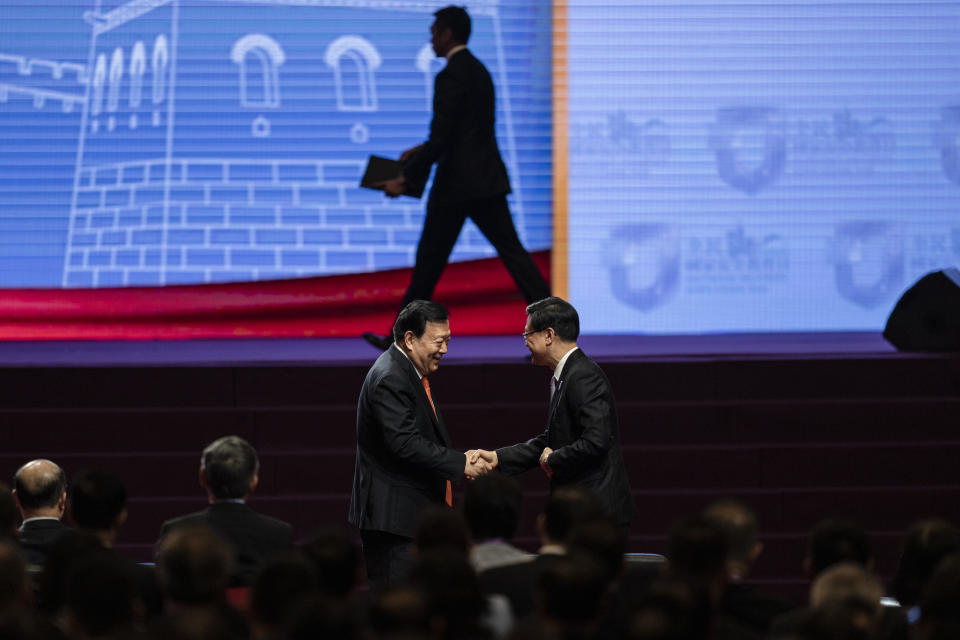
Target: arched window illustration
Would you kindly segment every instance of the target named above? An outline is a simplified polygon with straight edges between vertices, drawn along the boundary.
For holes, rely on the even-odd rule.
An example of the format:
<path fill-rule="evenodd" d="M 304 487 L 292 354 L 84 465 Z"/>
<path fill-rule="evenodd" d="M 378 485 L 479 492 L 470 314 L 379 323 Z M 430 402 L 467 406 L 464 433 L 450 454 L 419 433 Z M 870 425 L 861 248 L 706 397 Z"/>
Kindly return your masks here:
<path fill-rule="evenodd" d="M 367 40 L 358 36 L 342 36 L 328 46 L 324 57 L 326 64 L 334 70 L 338 110 L 344 111 L 375 111 L 377 107 L 376 89 L 373 71 L 381 65 L 381 57 L 373 45 Z"/>
<path fill-rule="evenodd" d="M 153 77 L 152 90 L 152 103 L 156 105 L 164 101 L 165 89 L 165 81 L 166 71 L 169 60 L 169 54 L 167 40 L 163 34 L 159 34 L 155 40 L 153 48 L 151 64 L 151 69 Z"/>
<path fill-rule="evenodd" d="M 280 102 L 278 67 L 285 62 L 285 53 L 275 40 L 265 34 L 248 34 L 235 42 L 231 51 L 231 60 L 239 66 L 240 84 L 240 102 L 243 107 L 278 107 Z"/>
<path fill-rule="evenodd" d="M 103 99 L 104 87 L 106 83 L 106 59 L 105 54 L 101 53 L 97 56 L 93 78 L 93 90 L 90 111 L 91 116 L 95 117 L 99 116 L 103 108 Z"/>
<path fill-rule="evenodd" d="M 433 87 L 433 77 L 435 73 L 442 69 L 445 60 L 436 56 L 431 44 L 427 43 L 419 51 L 415 61 L 415 67 L 424 74 L 425 87 L 426 91 L 426 110 L 432 111 Z"/>
<path fill-rule="evenodd" d="M 124 69 L 124 56 L 122 48 L 118 47 L 113 52 L 110 65 L 109 78 L 109 86 L 107 102 L 107 110 L 112 113 L 117 110 Z"/>
<path fill-rule="evenodd" d="M 142 41 L 138 41 L 133 48 L 131 56 L 130 67 L 129 71 L 131 80 L 130 95 L 130 108 L 135 109 L 140 106 L 142 98 L 142 88 L 143 78 L 145 71 L 145 48 Z"/>

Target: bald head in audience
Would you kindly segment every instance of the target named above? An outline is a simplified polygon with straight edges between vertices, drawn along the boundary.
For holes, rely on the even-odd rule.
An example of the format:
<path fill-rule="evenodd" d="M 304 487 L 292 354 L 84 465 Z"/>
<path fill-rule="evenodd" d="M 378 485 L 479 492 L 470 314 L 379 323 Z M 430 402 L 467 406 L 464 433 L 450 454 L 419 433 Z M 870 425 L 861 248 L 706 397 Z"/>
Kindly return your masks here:
<path fill-rule="evenodd" d="M 24 520 L 40 517 L 62 519 L 66 505 L 66 478 L 62 469 L 52 461 L 45 459 L 37 459 L 24 464 L 15 474 L 13 496 Z"/>

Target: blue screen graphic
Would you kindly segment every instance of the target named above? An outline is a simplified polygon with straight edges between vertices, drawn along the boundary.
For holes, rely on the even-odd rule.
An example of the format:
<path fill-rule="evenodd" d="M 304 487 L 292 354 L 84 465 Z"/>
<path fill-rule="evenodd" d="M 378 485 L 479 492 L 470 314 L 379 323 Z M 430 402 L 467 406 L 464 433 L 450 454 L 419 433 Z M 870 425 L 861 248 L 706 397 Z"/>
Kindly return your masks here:
<path fill-rule="evenodd" d="M 572 0 L 569 7 L 569 291 L 588 333 L 685 333 L 737 331 L 880 330 L 899 295 L 924 273 L 957 264 L 960 253 L 960 3 L 943 1 L 907 2 L 712 1 L 590 2 Z"/>
<path fill-rule="evenodd" d="M 434 75 L 443 67 L 428 45 L 432 12 L 448 3 L 377 0 L 48 0 L 31 4 L 4 0 L 0 14 L 0 287 L 96 287 L 242 281 L 380 270 L 411 265 L 424 214 L 424 202 L 406 198 L 393 201 L 357 185 L 369 154 L 393 156 L 425 139 L 429 125 Z M 489 68 L 497 90 L 497 134 L 513 187 L 510 203 L 520 237 L 531 250 L 549 247 L 551 231 L 550 3 L 540 0 L 503 3 L 488 0 L 465 3 L 474 20 L 470 48 Z M 494 250 L 470 223 L 455 248 L 453 260 L 492 256 Z"/>

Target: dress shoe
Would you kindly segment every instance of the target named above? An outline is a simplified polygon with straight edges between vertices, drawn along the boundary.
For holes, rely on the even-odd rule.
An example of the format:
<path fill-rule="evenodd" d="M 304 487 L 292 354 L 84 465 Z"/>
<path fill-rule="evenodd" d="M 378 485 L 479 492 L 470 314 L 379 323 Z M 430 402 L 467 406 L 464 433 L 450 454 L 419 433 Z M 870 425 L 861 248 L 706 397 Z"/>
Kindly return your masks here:
<path fill-rule="evenodd" d="M 392 338 L 389 336 L 383 336 L 370 332 L 365 332 L 362 336 L 364 340 L 379 350 L 384 351 L 389 348 L 392 342 Z"/>

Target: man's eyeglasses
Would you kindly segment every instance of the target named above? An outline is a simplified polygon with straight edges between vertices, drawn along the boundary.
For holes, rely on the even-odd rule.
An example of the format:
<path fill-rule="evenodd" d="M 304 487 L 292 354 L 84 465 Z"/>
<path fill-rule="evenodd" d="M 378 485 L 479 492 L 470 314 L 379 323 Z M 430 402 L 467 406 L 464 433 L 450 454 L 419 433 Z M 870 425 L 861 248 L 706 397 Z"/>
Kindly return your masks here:
<path fill-rule="evenodd" d="M 521 334 L 524 342 L 525 344 L 529 336 L 539 332 L 544 331 L 544 329 L 540 329 L 542 330 L 534 330 L 526 331 Z"/>

